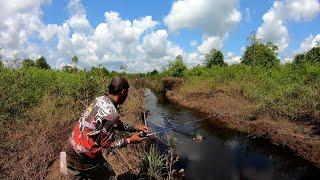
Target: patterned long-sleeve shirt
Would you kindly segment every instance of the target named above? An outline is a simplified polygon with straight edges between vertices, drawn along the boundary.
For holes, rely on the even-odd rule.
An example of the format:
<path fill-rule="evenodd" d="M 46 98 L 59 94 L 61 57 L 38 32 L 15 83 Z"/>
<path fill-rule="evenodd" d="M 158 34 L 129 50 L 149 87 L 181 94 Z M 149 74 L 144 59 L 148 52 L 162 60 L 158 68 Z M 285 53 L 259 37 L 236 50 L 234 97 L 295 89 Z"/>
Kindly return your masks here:
<path fill-rule="evenodd" d="M 81 116 L 75 127 L 69 140 L 70 143 L 75 151 L 79 154 L 83 153 L 93 158 L 104 149 L 112 149 L 121 147 L 126 146 L 127 142 L 125 138 L 119 139 L 114 139 L 114 130 L 134 131 L 136 130 L 134 127 L 124 123 L 119 119 L 120 115 L 118 109 L 114 104 L 111 99 L 106 96 L 101 96 L 96 98 L 93 102 L 85 111 Z"/>

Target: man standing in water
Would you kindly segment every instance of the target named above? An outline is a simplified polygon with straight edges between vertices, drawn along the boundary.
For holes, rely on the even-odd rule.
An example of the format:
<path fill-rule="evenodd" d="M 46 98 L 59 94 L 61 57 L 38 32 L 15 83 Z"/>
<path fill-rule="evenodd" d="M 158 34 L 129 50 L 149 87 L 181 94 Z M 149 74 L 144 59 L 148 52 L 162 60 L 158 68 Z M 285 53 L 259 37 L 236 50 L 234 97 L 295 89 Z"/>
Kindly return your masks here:
<path fill-rule="evenodd" d="M 67 160 L 68 168 L 72 173 L 76 179 L 108 179 L 114 177 L 115 174 L 108 163 L 103 157 L 102 152 L 103 149 L 109 151 L 113 149 L 123 147 L 131 143 L 137 143 L 143 140 L 139 135 L 141 133 L 137 133 L 128 138 L 116 139 L 114 137 L 114 130 L 120 130 L 133 132 L 134 131 L 146 131 L 148 130 L 146 126 L 132 126 L 124 123 L 119 119 L 120 115 L 117 106 L 123 104 L 127 97 L 129 88 L 129 82 L 123 77 L 117 77 L 113 79 L 108 87 L 109 95 L 97 97 L 81 116 L 75 127 L 69 140 L 69 146 L 67 152 Z"/>

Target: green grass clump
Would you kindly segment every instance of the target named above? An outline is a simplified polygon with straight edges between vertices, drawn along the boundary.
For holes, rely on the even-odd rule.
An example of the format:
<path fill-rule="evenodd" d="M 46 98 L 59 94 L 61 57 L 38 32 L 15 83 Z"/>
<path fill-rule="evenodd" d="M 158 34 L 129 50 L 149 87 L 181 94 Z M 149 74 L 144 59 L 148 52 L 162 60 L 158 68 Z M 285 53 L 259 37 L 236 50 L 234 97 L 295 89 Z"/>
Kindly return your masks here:
<path fill-rule="evenodd" d="M 58 99 L 61 104 L 67 99 L 71 99 L 74 101 L 87 101 L 91 99 L 95 96 L 104 94 L 106 89 L 106 85 L 110 78 L 109 77 L 84 71 L 79 71 L 75 73 L 70 73 L 62 71 L 52 70 L 46 70 L 32 67 L 30 68 L 23 68 L 19 69 L 5 68 L 0 68 L 0 102 L 1 100 L 0 109 L 0 120 L 8 122 L 12 121 L 15 119 L 19 120 L 23 119 L 27 110 L 37 105 L 44 96 L 48 95 L 52 98 Z"/>
<path fill-rule="evenodd" d="M 308 64 L 297 66 L 293 64 L 280 65 L 273 68 L 254 67 L 240 64 L 241 65 L 233 65 L 224 67 L 216 66 L 209 68 L 198 66 L 184 72 L 184 77 L 185 83 L 180 87 L 179 92 L 186 97 L 193 94 L 208 94 L 213 93 L 218 89 L 226 89 L 232 95 L 239 95 L 252 102 L 259 105 L 259 112 L 267 112 L 276 115 L 288 117 L 293 120 L 297 120 L 302 117 L 309 117 L 312 119 L 320 110 L 319 104 L 320 100 L 319 94 L 320 90 L 320 67 Z M 163 74 L 159 74 L 151 77 L 157 82 L 166 75 Z"/>

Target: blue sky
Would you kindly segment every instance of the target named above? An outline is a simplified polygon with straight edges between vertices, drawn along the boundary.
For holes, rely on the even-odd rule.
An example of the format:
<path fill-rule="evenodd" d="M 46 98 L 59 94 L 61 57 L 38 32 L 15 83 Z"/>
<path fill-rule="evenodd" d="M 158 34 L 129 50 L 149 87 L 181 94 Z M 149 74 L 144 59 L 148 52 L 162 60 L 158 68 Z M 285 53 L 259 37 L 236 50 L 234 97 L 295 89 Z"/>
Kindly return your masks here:
<path fill-rule="evenodd" d="M 86 68 L 101 64 L 112 70 L 118 70 L 121 64 L 128 64 L 128 71 L 134 72 L 149 71 L 153 69 L 159 69 L 171 60 L 178 54 L 182 54 L 188 65 L 192 66 L 201 63 L 205 54 L 212 48 L 221 49 L 227 62 L 231 64 L 238 63 L 246 45 L 246 39 L 253 31 L 265 42 L 272 41 L 280 47 L 279 56 L 283 62 L 290 61 L 295 54 L 310 49 L 320 37 L 320 8 L 318 0 L 287 0 L 279 1 L 267 0 L 263 1 L 241 0 L 186 0 L 172 1 L 154 0 L 150 1 L 142 0 L 82 0 L 27 0 L 23 3 L 14 0 L 9 2 L 1 2 L 0 5 L 9 9 L 0 13 L 0 17 L 5 20 L 0 23 L 0 37 L 5 40 L 0 43 L 3 53 L 8 60 L 18 53 L 21 58 L 45 55 L 51 66 L 59 68 L 70 63 L 70 56 L 75 55 L 79 56 L 79 66 Z M 12 21 L 16 23 L 6 23 Z"/>

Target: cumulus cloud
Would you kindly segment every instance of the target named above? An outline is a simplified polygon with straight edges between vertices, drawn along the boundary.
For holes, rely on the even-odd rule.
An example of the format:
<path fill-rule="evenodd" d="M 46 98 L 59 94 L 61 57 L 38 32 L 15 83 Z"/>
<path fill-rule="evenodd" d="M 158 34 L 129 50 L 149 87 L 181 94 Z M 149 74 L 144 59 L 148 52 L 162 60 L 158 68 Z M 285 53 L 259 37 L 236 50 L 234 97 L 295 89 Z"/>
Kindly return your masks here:
<path fill-rule="evenodd" d="M 210 35 L 223 35 L 238 24 L 241 19 L 241 13 L 237 10 L 238 0 L 230 0 L 226 1 L 216 0 L 180 0 L 174 2 L 170 12 L 164 19 L 165 24 L 168 26 L 169 31 L 175 32 L 182 28 L 197 29 L 201 29 L 206 33 Z"/>
<path fill-rule="evenodd" d="M 159 30 L 155 32 L 145 36 L 143 39 L 142 48 L 146 55 L 150 58 L 159 58 L 167 56 L 176 56 L 183 53 L 183 50 L 178 46 L 173 44 L 172 42 L 168 41 L 168 35 L 166 30 Z"/>
<path fill-rule="evenodd" d="M 299 53 L 306 52 L 310 50 L 312 47 L 319 46 L 320 40 L 320 34 L 319 34 L 315 36 L 311 34 L 300 44 L 300 47 L 298 51 L 296 52 Z"/>
<path fill-rule="evenodd" d="M 197 49 L 200 54 L 205 54 L 209 53 L 211 49 L 215 48 L 216 49 L 221 49 L 223 46 L 223 39 L 217 36 L 208 36 L 210 37 L 205 37 L 201 45 L 198 46 Z"/>
<path fill-rule="evenodd" d="M 184 55 L 183 50 L 176 44 L 168 40 L 168 33 L 165 29 L 154 30 L 158 22 L 154 21 L 151 16 L 142 17 L 131 21 L 122 19 L 119 13 L 110 11 L 105 13 L 105 21 L 100 23 L 96 27 L 92 27 L 87 19 L 86 10 L 79 0 L 70 0 L 67 9 L 70 16 L 61 24 L 44 24 L 41 20 L 43 13 L 41 9 L 44 4 L 50 3 L 49 0 L 26 0 L 22 2 L 12 1 L 1 1 L 0 6 L 5 8 L 0 13 L 0 17 L 3 21 L 0 24 L 0 47 L 4 47 L 1 53 L 7 59 L 13 58 L 18 53 L 21 58 L 37 58 L 41 55 L 45 56 L 52 67 L 60 68 L 71 63 L 71 57 L 75 55 L 79 57 L 79 66 L 87 68 L 100 64 L 105 65 L 111 70 L 118 70 L 121 64 L 128 64 L 128 70 L 132 72 L 150 71 L 154 69 L 158 69 L 167 64 L 169 60 L 173 60 L 179 54 Z"/>
<path fill-rule="evenodd" d="M 232 52 L 228 52 L 227 55 L 224 60 L 227 64 L 231 65 L 232 64 L 239 64 L 241 61 L 241 57 L 236 55 L 233 53 Z"/>
<path fill-rule="evenodd" d="M 38 57 L 40 52 L 39 48 L 32 41 L 37 38 L 40 30 L 45 26 L 41 21 L 41 17 L 43 13 L 40 7 L 51 2 L 50 0 L 27 0 L 23 1 L 13 0 L 11 1 L 0 1 L 0 7 L 2 7 L 0 13 L 0 17 L 1 21 L 0 26 L 0 47 L 3 48 L 2 56 L 7 59 L 9 58 L 25 56 Z"/>
<path fill-rule="evenodd" d="M 271 41 L 275 43 L 275 44 L 279 46 L 279 50 L 282 51 L 287 48 L 290 40 L 288 30 L 286 24 L 287 21 L 308 21 L 312 19 L 318 15 L 320 11 L 320 6 L 318 0 L 286 0 L 284 1 L 275 1 L 272 7 L 268 11 L 268 12 L 263 15 L 263 23 L 258 29 L 257 34 L 258 38 L 261 38 L 264 42 Z"/>

